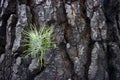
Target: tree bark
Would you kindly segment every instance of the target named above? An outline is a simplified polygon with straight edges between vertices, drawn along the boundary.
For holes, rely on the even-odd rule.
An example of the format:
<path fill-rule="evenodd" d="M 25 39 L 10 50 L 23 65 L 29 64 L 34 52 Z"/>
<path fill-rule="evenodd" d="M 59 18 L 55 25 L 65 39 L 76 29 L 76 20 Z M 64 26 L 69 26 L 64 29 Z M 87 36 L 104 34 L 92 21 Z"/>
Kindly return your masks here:
<path fill-rule="evenodd" d="M 120 0 L 1 0 L 0 3 L 0 80 L 120 80 Z M 43 25 L 52 26 L 54 29 L 54 39 L 58 47 L 46 52 L 46 58 L 45 63 L 48 63 L 43 69 L 39 69 L 39 63 L 34 61 L 32 56 L 28 56 L 27 58 L 23 57 L 23 52 L 26 48 L 21 45 L 24 44 L 24 37 L 22 34 L 23 30 L 29 28 L 29 24 L 36 24 L 38 28 Z"/>

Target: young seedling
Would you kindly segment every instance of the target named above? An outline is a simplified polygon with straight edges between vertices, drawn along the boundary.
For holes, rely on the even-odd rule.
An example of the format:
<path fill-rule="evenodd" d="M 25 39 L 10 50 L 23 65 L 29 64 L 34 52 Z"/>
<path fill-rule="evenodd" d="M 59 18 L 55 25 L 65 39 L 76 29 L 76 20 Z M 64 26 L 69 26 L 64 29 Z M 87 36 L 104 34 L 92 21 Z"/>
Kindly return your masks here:
<path fill-rule="evenodd" d="M 56 47 L 55 44 L 52 39 L 53 35 L 53 28 L 51 27 L 47 27 L 47 29 L 44 25 L 39 29 L 37 29 L 35 25 L 30 25 L 30 29 L 31 30 L 27 31 L 22 32 L 24 33 L 24 36 L 26 41 L 27 42 L 23 45 L 27 47 L 27 50 L 25 51 L 23 51 L 29 55 L 30 54 L 34 56 L 35 58 L 39 60 L 40 64 L 41 67 L 45 65 L 44 64 L 43 60 L 45 59 L 45 55 L 46 51 L 52 49 Z"/>

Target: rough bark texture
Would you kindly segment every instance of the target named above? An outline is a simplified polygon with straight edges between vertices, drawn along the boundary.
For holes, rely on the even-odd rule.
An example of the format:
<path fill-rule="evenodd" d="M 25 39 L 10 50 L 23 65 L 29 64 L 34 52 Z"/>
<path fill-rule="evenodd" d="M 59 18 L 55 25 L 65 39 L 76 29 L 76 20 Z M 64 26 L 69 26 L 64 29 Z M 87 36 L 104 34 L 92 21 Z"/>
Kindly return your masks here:
<path fill-rule="evenodd" d="M 0 0 L 0 80 L 120 80 L 120 0 Z M 28 28 L 30 23 L 36 24 L 39 27 L 45 23 L 45 24 L 54 28 L 54 38 L 58 48 L 54 49 L 50 51 L 46 52 L 46 61 L 47 65 L 41 71 L 39 64 L 30 56 L 26 58 L 22 57 L 23 53 L 25 49 L 22 45 L 24 43 L 22 33 L 24 29 Z"/>

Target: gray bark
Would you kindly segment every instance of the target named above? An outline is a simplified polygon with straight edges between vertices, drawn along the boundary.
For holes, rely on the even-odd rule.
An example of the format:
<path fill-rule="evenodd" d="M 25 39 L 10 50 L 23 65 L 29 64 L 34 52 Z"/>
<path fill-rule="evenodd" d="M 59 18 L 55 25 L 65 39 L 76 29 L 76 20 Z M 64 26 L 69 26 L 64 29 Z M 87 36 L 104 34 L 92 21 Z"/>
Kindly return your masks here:
<path fill-rule="evenodd" d="M 120 80 L 120 0 L 1 0 L 0 3 L 0 80 Z M 34 23 L 40 28 L 44 23 L 48 26 L 52 26 L 54 29 L 54 39 L 58 47 L 46 52 L 46 61 L 47 65 L 41 70 L 38 61 L 34 61 L 32 56 L 28 56 L 27 58 L 23 57 L 23 52 L 26 48 L 21 45 L 25 43 L 23 40 L 24 36 L 22 35 L 23 29 L 29 28 L 29 24 Z"/>

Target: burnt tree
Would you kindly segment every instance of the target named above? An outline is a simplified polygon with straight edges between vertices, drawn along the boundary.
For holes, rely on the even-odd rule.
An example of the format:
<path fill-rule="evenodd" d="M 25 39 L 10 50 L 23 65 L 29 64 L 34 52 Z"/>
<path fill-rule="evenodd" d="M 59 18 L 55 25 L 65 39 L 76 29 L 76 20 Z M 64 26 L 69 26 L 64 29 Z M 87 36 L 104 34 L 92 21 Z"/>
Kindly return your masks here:
<path fill-rule="evenodd" d="M 120 80 L 120 0 L 0 0 L 0 80 Z M 58 47 L 55 49 L 46 52 L 46 61 L 47 65 L 41 71 L 39 64 L 35 61 L 34 61 L 32 56 L 26 57 L 28 58 L 23 57 L 23 52 L 26 48 L 21 45 L 24 44 L 23 38 L 24 36 L 22 35 L 23 29 L 27 29 L 31 23 L 35 24 L 39 27 L 44 24 L 54 27 L 54 39 Z"/>

